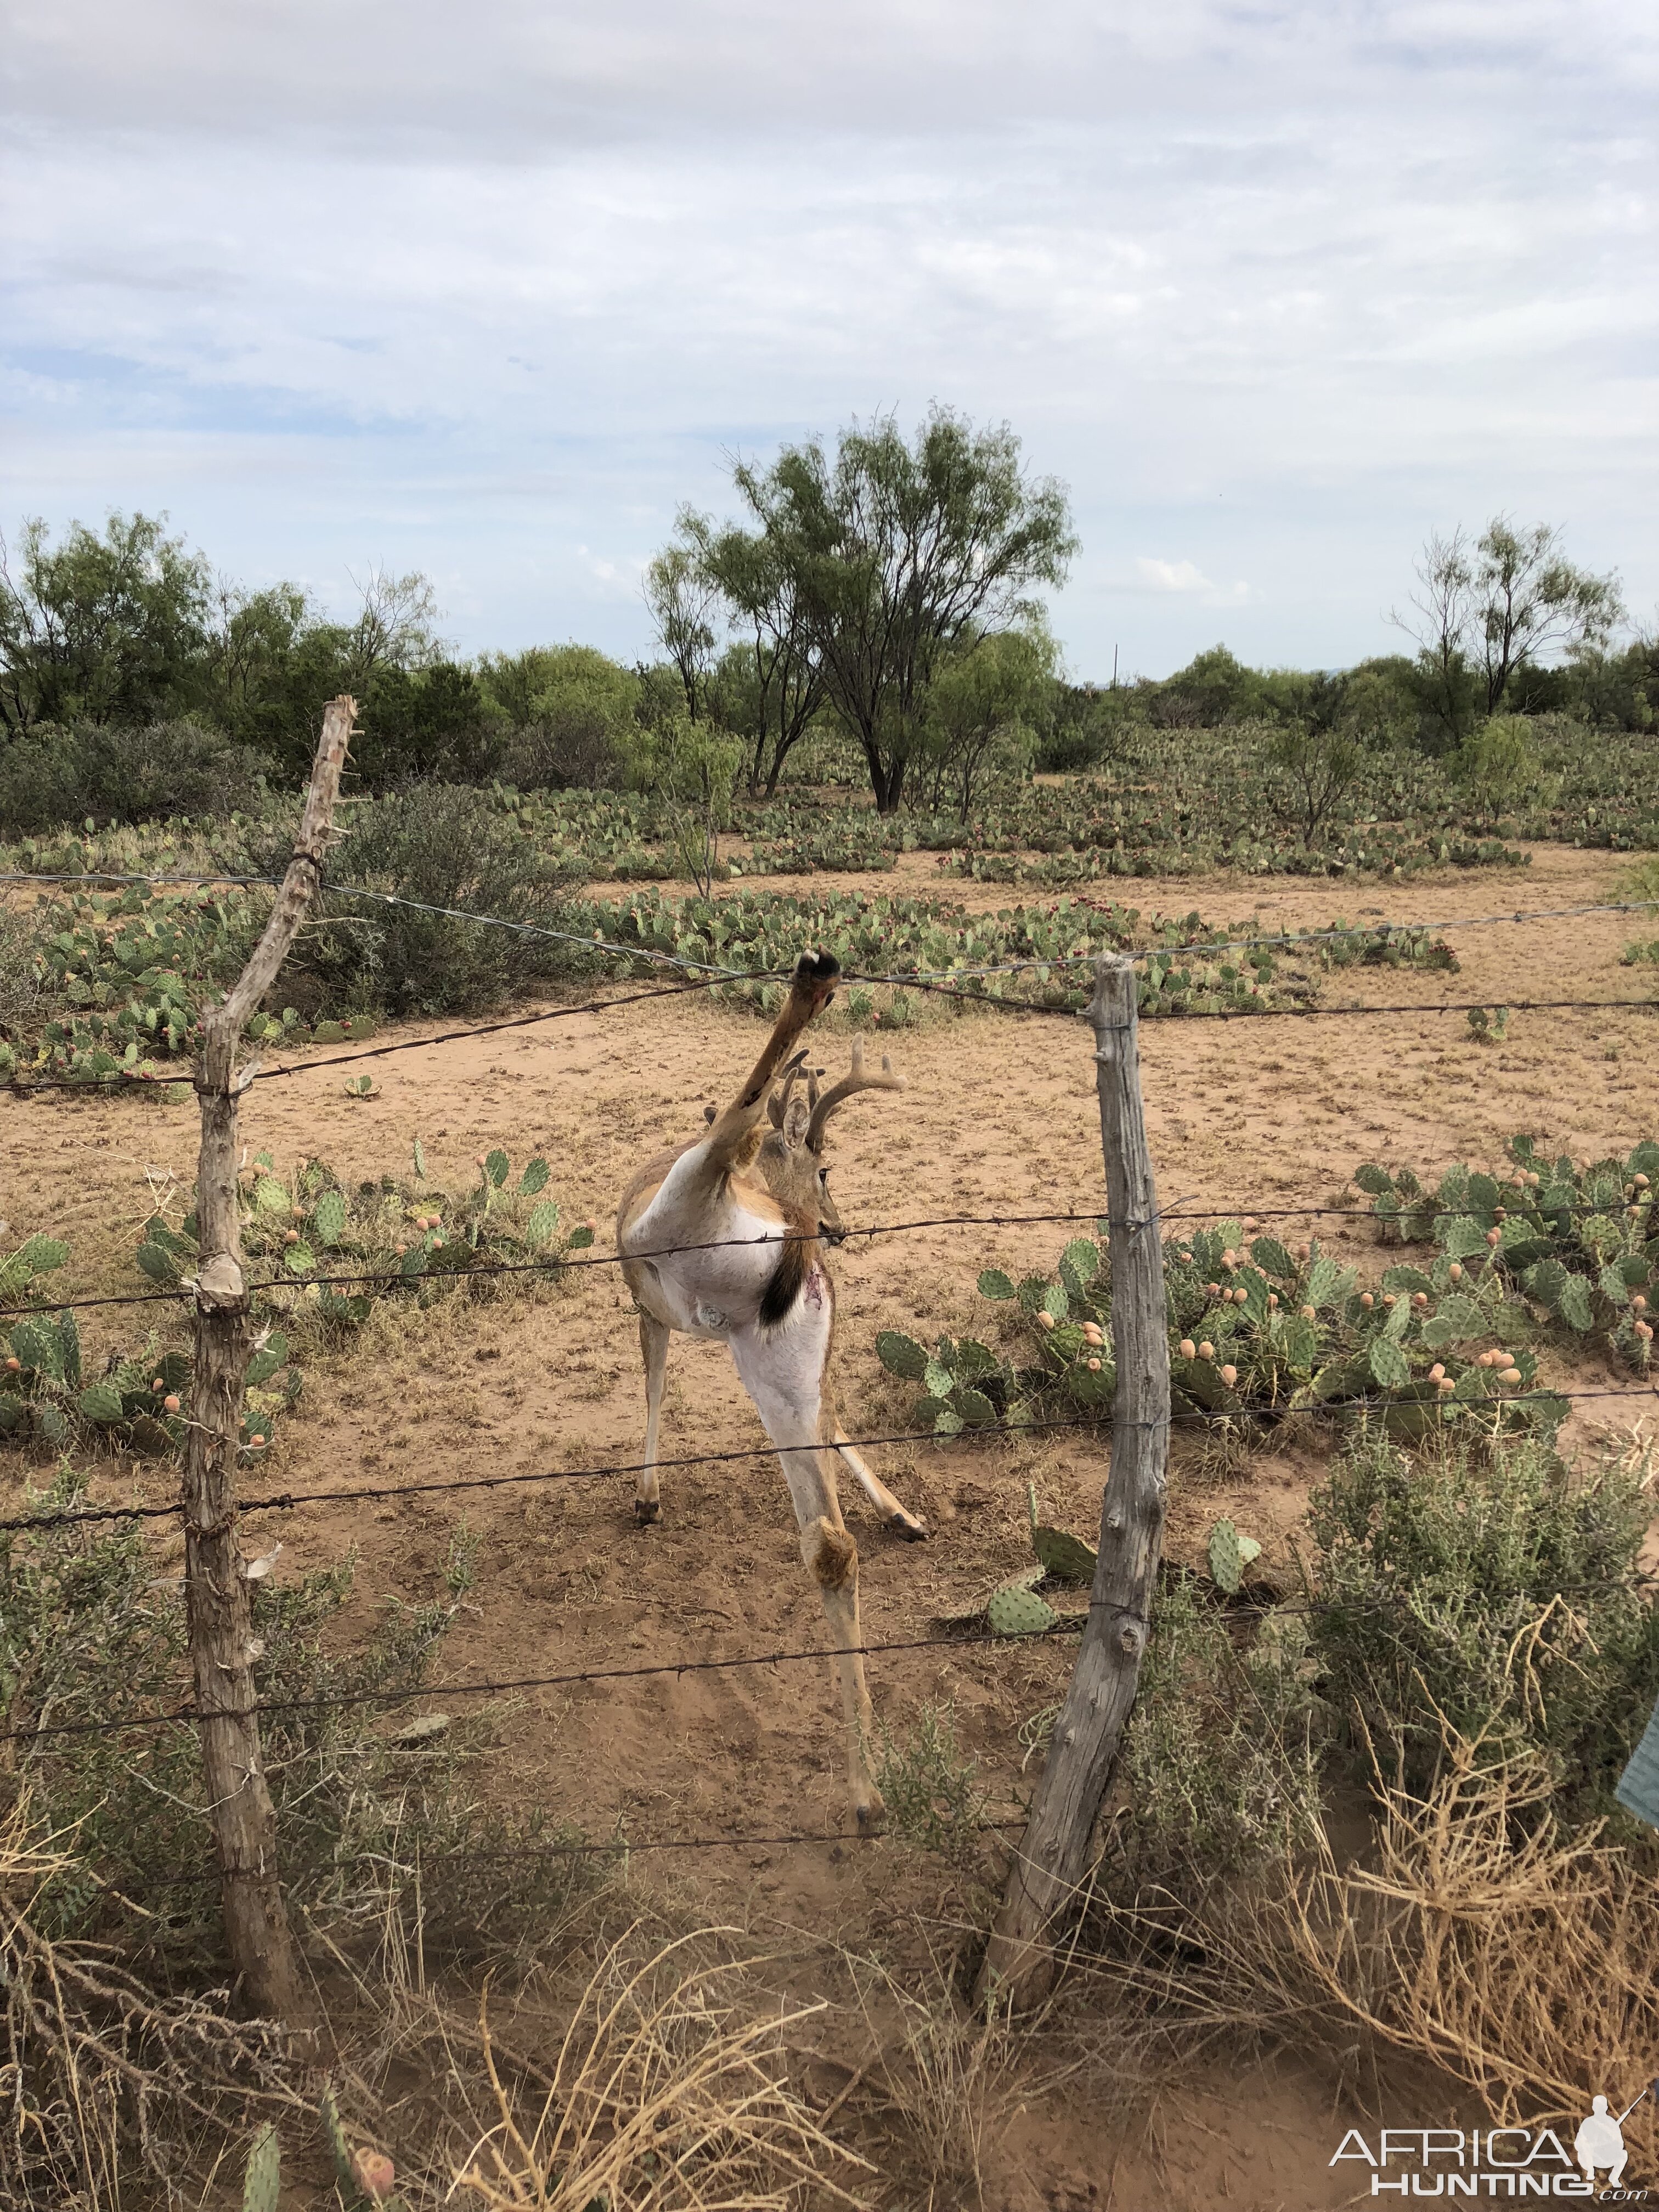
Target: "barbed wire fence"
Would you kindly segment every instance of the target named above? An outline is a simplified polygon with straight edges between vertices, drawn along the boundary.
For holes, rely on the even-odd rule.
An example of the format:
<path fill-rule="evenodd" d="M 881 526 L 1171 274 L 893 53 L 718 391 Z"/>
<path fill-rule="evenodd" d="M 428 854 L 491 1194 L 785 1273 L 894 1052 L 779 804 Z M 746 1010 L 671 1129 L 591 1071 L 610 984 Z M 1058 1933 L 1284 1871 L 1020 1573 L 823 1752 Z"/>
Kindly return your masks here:
<path fill-rule="evenodd" d="M 809 1644 L 712 1659 L 691 1657 L 644 1665 L 366 1691 L 324 1698 L 262 1701 L 252 1694 L 252 1677 L 233 1714 L 204 1711 L 202 1700 L 165 1712 L 0 1732 L 0 1743 L 204 1723 L 222 1716 L 255 1729 L 258 1717 L 354 1705 L 387 1706 L 416 1699 L 479 1697 L 801 1662 L 1009 1644 L 1006 1637 L 957 1630 L 948 1634 L 864 1642 L 856 1646 Z M 737 983 L 783 981 L 784 972 L 696 961 L 672 952 L 409 899 L 362 886 L 327 885 L 329 891 L 491 928 L 513 931 L 690 975 L 691 980 L 303 1059 L 284 1066 L 244 1068 L 236 1087 L 585 1015 L 599 1017 L 649 1000 L 685 996 Z M 963 1226 L 1008 1227 L 1092 1223 L 1103 1236 L 1242 1218 L 1252 1228 L 1267 1219 L 1377 1218 L 1372 1208 L 1341 1206 L 1231 1205 L 1226 1209 L 1184 1202 L 1142 1215 L 1086 1211 L 951 1214 L 867 1224 L 845 1231 L 837 1243 Z M 1095 966 L 1100 956 L 1094 951 L 933 970 L 843 971 L 848 983 L 915 989 L 991 1010 L 1076 1023 L 1079 1010 L 970 988 L 998 978 Z M 362 1485 L 310 1492 L 287 1491 L 229 1502 L 232 1516 L 561 1481 L 614 1479 L 644 1468 L 611 1462 L 600 1466 L 465 1476 L 434 1482 Z M 622 1264 L 623 1254 L 571 1254 L 550 1261 L 479 1262 L 451 1271 L 322 1272 L 246 1285 L 249 1295 L 343 1285 L 422 1287 L 495 1276 L 545 1276 Z M 1492 1000 L 1437 1000 L 1389 1005 L 1203 1007 L 1139 1016 L 1140 1020 L 1325 1018 L 1436 1015 L 1489 1009 Z M 1382 925 L 1375 933 L 1382 942 L 1442 931 L 1495 927 L 1652 909 L 1659 901 L 1610 902 Z M 541 1846 L 520 1855 L 531 1857 L 847 1842 L 841 1835 L 788 1834 L 677 1837 Z M 179 1519 L 187 1510 L 182 1504 L 82 1507 L 69 1512 L 30 1512 L 0 1522 L 0 1533 Z M 1340 941 L 1363 933 L 1345 927 L 1145 945 L 1123 957 L 1138 961 Z M 92 869 L 82 876 L 0 873 L 9 883 L 233 884 L 276 889 L 278 878 L 251 876 L 118 875 Z M 167 1073 L 46 1077 L 26 1081 L 14 1070 L 10 1091 L 126 1089 L 179 1079 Z M 1509 1012 L 1659 1010 L 1653 997 L 1508 1000 Z M 968 1434 L 981 1439 L 1067 1430 L 1100 1433 L 1098 1419 L 1058 1417 L 985 1425 Z M 200 1299 L 200 1284 L 189 1279 L 177 1289 L 65 1301 L 64 1311 Z M 1097 1599 L 1024 1644 L 1087 1633 L 1097 1613 L 1121 1626 L 1124 1604 Z M 1610 1389 L 1508 1393 L 1493 1403 L 1522 1411 L 1534 1400 L 1631 1399 L 1632 1392 Z M 773 1446 L 697 1453 L 655 1463 L 662 1468 L 728 1464 L 773 1457 Z M 1155 1421 L 1117 1420 L 1114 1432 L 1156 1430 L 1162 1440 L 1178 1425 L 1209 1425 L 1214 1415 L 1173 1411 Z M 1384 1412 L 1401 1401 L 1398 1394 L 1377 1393 L 1333 1401 L 1320 1410 L 1343 1413 Z M 217 1870 L 179 1875 L 181 1885 L 221 1881 L 228 1896 L 235 1878 L 222 1849 Z M 845 1439 L 854 1449 L 916 1440 L 915 1429 Z M 1036 1869 L 1021 1844 L 1009 1844 L 1017 1888 Z M 675 1250 L 703 1250 L 733 1243 L 785 1243 L 787 1237 L 722 1240 Z M 1042 1869 L 1064 1889 L 1076 1884 L 1061 1869 Z M 38 1308 L 0 1307 L 0 1321 Z M 1005 1837 L 1014 1822 L 983 1823 Z M 1551 1207 L 1557 1215 L 1594 1208 Z M 1146 1590 L 1136 1617 L 1145 1626 Z M 1126 1030 L 1135 1026 L 1132 994 Z"/>

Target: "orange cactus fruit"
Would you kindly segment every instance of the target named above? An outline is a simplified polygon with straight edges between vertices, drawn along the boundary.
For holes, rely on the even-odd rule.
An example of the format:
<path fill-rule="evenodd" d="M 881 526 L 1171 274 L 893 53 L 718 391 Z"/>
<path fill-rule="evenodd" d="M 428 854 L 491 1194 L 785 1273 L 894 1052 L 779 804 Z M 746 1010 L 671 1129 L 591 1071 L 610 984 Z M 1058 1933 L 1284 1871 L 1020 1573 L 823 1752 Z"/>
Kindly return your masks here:
<path fill-rule="evenodd" d="M 1038 1313 L 1036 1318 L 1039 1327 L 1051 1331 L 1055 1325 L 1054 1316 L 1045 1310 Z"/>
<path fill-rule="evenodd" d="M 1087 1369 L 1092 1372 L 1097 1372 L 1101 1370 L 1102 1362 L 1098 1357 L 1091 1357 L 1086 1363 Z"/>
<path fill-rule="evenodd" d="M 1360 1303 L 1363 1310 L 1370 1310 L 1374 1308 L 1376 1301 L 1373 1294 L 1368 1291 L 1361 1294 Z"/>
<path fill-rule="evenodd" d="M 1180 1356 L 1183 1358 L 1190 1361 L 1196 1357 L 1196 1347 L 1194 1340 L 1189 1338 L 1184 1338 L 1180 1342 L 1178 1348 Z"/>
<path fill-rule="evenodd" d="M 1461 1263 L 1452 1262 L 1449 1268 L 1449 1278 L 1454 1284 L 1463 1280 L 1464 1270 Z"/>
<path fill-rule="evenodd" d="M 1197 1356 L 1203 1360 L 1212 1360 L 1214 1357 L 1214 1347 L 1207 1340 L 1200 1343 L 1197 1348 Z"/>
<path fill-rule="evenodd" d="M 1230 1364 L 1222 1366 L 1219 1371 L 1221 1378 L 1224 1384 L 1231 1389 L 1236 1384 L 1237 1378 L 1237 1367 Z"/>
<path fill-rule="evenodd" d="M 353 2172 L 358 2186 L 374 2203 L 382 2203 L 389 2195 L 395 2183 L 395 2169 L 392 2160 L 383 2153 L 362 2148 L 353 2152 L 351 2162 Z"/>
<path fill-rule="evenodd" d="M 180 1410 L 181 1401 L 177 1395 L 169 1393 L 163 1399 L 163 1410 L 171 1414 L 177 1414 Z"/>

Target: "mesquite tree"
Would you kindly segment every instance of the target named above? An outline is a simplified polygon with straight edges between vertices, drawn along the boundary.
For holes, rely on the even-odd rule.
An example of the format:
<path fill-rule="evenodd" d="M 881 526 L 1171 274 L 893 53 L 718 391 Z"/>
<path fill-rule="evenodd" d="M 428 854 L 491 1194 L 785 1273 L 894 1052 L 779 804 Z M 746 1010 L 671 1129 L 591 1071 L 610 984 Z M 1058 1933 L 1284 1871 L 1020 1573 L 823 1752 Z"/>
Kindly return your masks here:
<path fill-rule="evenodd" d="M 910 444 L 890 416 L 843 432 L 833 459 L 818 441 L 785 448 L 769 469 L 740 464 L 733 480 L 788 580 L 804 632 L 820 668 L 825 698 L 860 743 L 880 813 L 898 809 L 935 671 L 1019 618 L 1034 586 L 1059 584 L 1076 547 L 1065 489 L 1053 478 L 1032 480 L 1021 469 L 1018 441 L 1006 426 L 978 430 L 951 410 L 933 409 Z"/>

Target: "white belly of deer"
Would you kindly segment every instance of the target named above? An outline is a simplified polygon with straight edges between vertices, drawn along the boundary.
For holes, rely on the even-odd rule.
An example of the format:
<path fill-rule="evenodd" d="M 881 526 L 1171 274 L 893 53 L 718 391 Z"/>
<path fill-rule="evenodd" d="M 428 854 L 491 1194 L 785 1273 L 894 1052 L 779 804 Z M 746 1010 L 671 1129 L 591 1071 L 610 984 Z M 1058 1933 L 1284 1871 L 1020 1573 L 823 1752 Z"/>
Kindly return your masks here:
<path fill-rule="evenodd" d="M 678 1252 L 665 1249 L 682 1233 L 656 1201 L 633 1227 L 626 1241 L 632 1249 L 649 1254 L 671 1327 L 694 1335 L 724 1339 L 756 1322 L 761 1300 L 779 1262 L 787 1225 L 738 1206 L 722 1223 L 722 1241 L 717 1249 Z M 712 1242 L 704 1236 L 687 1237 L 688 1243 Z"/>

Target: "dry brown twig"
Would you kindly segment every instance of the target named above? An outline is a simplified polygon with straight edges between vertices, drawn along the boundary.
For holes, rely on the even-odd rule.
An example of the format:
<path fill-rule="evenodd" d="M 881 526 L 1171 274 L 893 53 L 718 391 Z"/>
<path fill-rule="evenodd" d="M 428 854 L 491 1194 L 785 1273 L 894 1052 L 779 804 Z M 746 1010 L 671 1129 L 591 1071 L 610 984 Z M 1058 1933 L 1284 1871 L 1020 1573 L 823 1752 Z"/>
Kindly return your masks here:
<path fill-rule="evenodd" d="M 119 2201 L 121 2175 L 136 2156 L 154 2172 L 166 2170 L 182 2123 L 223 2130 L 234 2112 L 239 2125 L 251 2107 L 305 2109 L 299 2068 L 290 2063 L 285 2031 L 271 2022 L 234 2021 L 223 2008 L 223 1990 L 176 1997 L 157 1994 L 121 1964 L 108 1945 L 52 1940 L 36 1923 L 42 1893 L 52 1881 L 87 1878 L 68 1838 L 43 1833 L 33 1823 L 27 1794 L 19 1794 L 0 1822 L 0 1956 L 7 2060 L 0 2070 L 0 2189 L 27 2203 L 73 2202 L 97 2209 Z"/>
<path fill-rule="evenodd" d="M 458 2167 L 455 2184 L 489 2212 L 582 2212 L 596 2198 L 652 2212 L 783 2212 L 804 2186 L 848 2207 L 866 2203 L 836 2178 L 874 2170 L 826 2133 L 787 2080 L 784 2039 L 823 2005 L 757 2011 L 742 2003 L 741 1978 L 760 1960 L 709 1958 L 707 1948 L 734 1931 L 703 1929 L 653 1946 L 640 1959 L 637 1923 L 604 1948 L 574 2008 L 538 2108 L 532 2114 L 501 2081 L 485 1995 L 480 2004 L 479 2044 L 498 2115 Z"/>
<path fill-rule="evenodd" d="M 1129 1952 L 1124 1972 L 1133 1986 L 1202 2029 L 1241 2026 L 1328 2045 L 1342 2032 L 1434 2063 L 1473 2090 L 1499 2124 L 1581 2118 L 1589 2094 L 1659 2074 L 1659 1881 L 1626 1851 L 1604 1842 L 1600 1826 L 1564 1840 L 1550 1810 L 1552 1778 L 1535 1754 L 1496 1750 L 1443 1722 L 1439 1771 L 1420 1795 L 1384 1777 L 1373 1753 L 1376 1815 L 1373 1863 L 1344 1869 L 1322 1823 L 1310 1852 L 1282 1857 L 1249 1887 L 1212 1888 L 1199 1905 L 1167 1896 L 1104 1908 Z M 1185 1934 L 1202 1965 L 1188 1965 L 1170 1934 Z M 1644 2104 L 1632 2130 L 1652 2130 L 1654 2116 Z"/>

